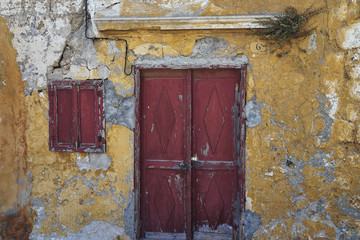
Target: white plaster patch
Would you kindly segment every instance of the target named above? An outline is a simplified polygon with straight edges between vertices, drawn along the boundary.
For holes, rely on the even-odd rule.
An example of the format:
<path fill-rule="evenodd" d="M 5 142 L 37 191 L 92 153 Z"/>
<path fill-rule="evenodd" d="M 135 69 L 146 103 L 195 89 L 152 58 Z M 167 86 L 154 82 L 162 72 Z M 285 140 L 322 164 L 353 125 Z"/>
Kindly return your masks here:
<path fill-rule="evenodd" d="M 42 104 L 45 104 L 45 97 L 44 92 L 40 92 L 39 94 L 40 100 Z"/>
<path fill-rule="evenodd" d="M 108 46 L 108 54 L 115 54 L 121 52 L 121 50 L 116 46 L 116 42 L 114 41 L 109 41 Z"/>
<path fill-rule="evenodd" d="M 360 83 L 358 82 L 354 82 L 351 89 L 352 89 L 351 92 L 352 97 L 359 99 L 360 99 Z"/>
<path fill-rule="evenodd" d="M 315 51 L 317 48 L 317 33 L 315 32 L 310 36 L 308 44 L 307 52 L 311 51 Z"/>
<path fill-rule="evenodd" d="M 90 75 L 90 71 L 85 67 L 83 67 L 75 65 L 71 65 L 70 67 L 70 71 L 72 78 L 73 79 L 77 80 L 78 79 L 88 79 Z"/>
<path fill-rule="evenodd" d="M 339 101 L 336 93 L 332 94 L 328 94 L 326 95 L 329 100 L 331 104 L 331 106 L 329 110 L 329 116 L 334 119 L 334 116 L 338 108 Z"/>
<path fill-rule="evenodd" d="M 351 70 L 350 74 L 353 79 L 359 79 L 360 77 L 360 64 L 358 64 L 354 66 Z"/>
<path fill-rule="evenodd" d="M 27 81 L 30 91 L 37 88 L 45 88 L 47 84 L 46 77 L 45 77 L 49 66 L 51 66 L 58 61 L 66 42 L 66 36 L 70 34 L 71 28 L 69 20 L 57 19 L 55 22 L 49 18 L 43 19 L 44 28 L 51 30 L 50 32 L 45 35 L 42 32 L 31 26 L 14 26 L 10 25 L 10 30 L 14 35 L 12 42 L 14 47 L 17 51 L 17 58 L 23 78 L 23 81 Z"/>
<path fill-rule="evenodd" d="M 25 94 L 30 94 L 33 90 L 46 88 L 47 84 L 46 74 L 57 64 L 61 57 L 65 46 L 73 30 L 79 27 L 81 23 L 79 20 L 79 13 L 83 14 L 83 0 L 45 1 L 1 0 L 0 3 L 0 11 L 2 15 L 6 17 L 8 26 L 10 31 L 13 35 L 12 43 L 17 53 L 17 60 L 22 76 L 22 80 L 28 83 L 25 89 Z"/>
<path fill-rule="evenodd" d="M 352 61 L 356 62 L 360 60 L 360 49 L 358 49 L 358 53 L 355 53 L 353 57 L 352 56 Z"/>
<path fill-rule="evenodd" d="M 136 55 L 144 55 L 149 54 L 149 52 L 151 49 L 156 50 L 160 49 L 161 47 L 162 49 L 162 45 L 160 44 L 154 44 L 146 43 L 138 46 L 133 50 Z"/>
<path fill-rule="evenodd" d="M 79 155 L 77 155 L 77 159 L 76 163 L 80 171 L 83 170 L 89 171 L 91 169 L 89 168 L 94 168 L 95 172 L 97 170 L 104 170 L 104 171 L 108 170 L 109 166 L 111 165 L 112 159 L 105 154 L 91 153 L 89 155 L 84 158 L 81 159 Z"/>
<path fill-rule="evenodd" d="M 157 57 L 146 58 L 138 57 L 135 61 L 135 65 L 141 66 L 147 68 L 155 68 L 159 67 L 164 66 L 170 67 L 176 69 L 201 68 L 211 68 L 214 66 L 223 67 L 221 66 L 228 67 L 232 67 L 239 68 L 248 63 L 248 59 L 245 55 L 241 55 L 243 56 L 229 58 L 227 57 L 217 57 L 213 58 L 209 57 L 205 58 L 206 57 L 185 57 L 181 56 L 177 57 L 164 56 L 164 58 L 155 58 Z"/>
<path fill-rule="evenodd" d="M 0 3 L 0 9 L 1 15 L 5 16 L 9 16 L 18 14 L 22 10 L 21 5 L 22 0 L 1 0 Z"/>
<path fill-rule="evenodd" d="M 111 5 L 111 9 L 114 8 L 121 8 L 122 10 L 123 2 L 125 1 L 113 0 L 89 0 L 88 3 L 94 4 L 94 6 L 97 10 L 101 10 L 109 8 Z M 150 1 L 155 1 L 153 0 L 147 0 Z"/>
<path fill-rule="evenodd" d="M 360 46 L 360 22 L 358 22 L 351 25 L 340 30 L 337 37 L 337 40 L 339 44 L 342 48 L 347 49 L 359 48 Z"/>
<path fill-rule="evenodd" d="M 226 224 L 222 224 L 218 226 L 217 229 L 214 230 L 213 228 L 207 225 L 203 225 L 199 227 L 198 231 L 201 232 L 213 232 L 227 234 L 232 234 L 233 229 L 230 225 Z"/>
<path fill-rule="evenodd" d="M 90 0 L 86 3 L 88 3 L 88 12 L 90 16 L 91 22 L 89 26 L 90 28 L 88 34 L 89 32 L 93 33 L 94 36 L 97 36 L 99 34 L 96 27 L 94 19 L 95 19 L 96 10 L 96 6 L 95 2 L 99 2 L 95 0 Z"/>
<path fill-rule="evenodd" d="M 205 149 L 201 148 L 200 150 L 203 155 L 206 156 L 207 156 L 210 148 L 208 143 L 206 143 L 206 145 Z"/>
<path fill-rule="evenodd" d="M 347 15 L 347 4 L 342 4 L 337 8 L 335 9 L 335 13 L 337 17 L 341 20 L 345 20 L 345 19 Z"/>
<path fill-rule="evenodd" d="M 246 204 L 245 208 L 250 210 L 251 212 L 252 210 L 252 199 L 250 197 L 246 196 Z"/>
<path fill-rule="evenodd" d="M 325 83 L 328 88 L 330 92 L 329 94 L 326 94 L 326 96 L 330 102 L 331 104 L 329 111 L 329 113 L 328 113 L 331 118 L 334 119 L 334 116 L 338 108 L 339 102 L 339 100 L 336 93 L 336 86 L 337 82 L 326 81 Z"/>
<path fill-rule="evenodd" d="M 109 76 L 111 72 L 109 68 L 103 65 L 99 67 L 98 70 L 98 74 L 101 79 L 105 79 L 109 77 L 107 76 Z"/>
<path fill-rule="evenodd" d="M 200 4 L 201 8 L 202 8 L 208 4 L 209 0 L 190 0 L 186 1 L 186 3 L 182 0 L 164 0 L 160 3 L 158 3 L 158 5 L 164 8 L 169 9 L 178 8 L 188 5 L 196 5 Z M 158 2 L 160 2 L 159 0 Z"/>

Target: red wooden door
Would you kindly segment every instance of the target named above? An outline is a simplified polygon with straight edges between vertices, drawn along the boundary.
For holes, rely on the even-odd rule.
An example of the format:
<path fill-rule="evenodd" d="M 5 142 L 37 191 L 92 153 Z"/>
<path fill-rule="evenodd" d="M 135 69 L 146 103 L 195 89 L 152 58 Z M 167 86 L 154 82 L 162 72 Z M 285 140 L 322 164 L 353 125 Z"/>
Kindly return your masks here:
<path fill-rule="evenodd" d="M 199 238 L 213 234 L 218 234 L 231 237 L 236 227 L 234 223 L 234 212 L 239 210 L 238 164 L 239 154 L 239 128 L 238 124 L 239 106 L 240 70 L 143 70 L 141 74 L 141 138 L 140 142 L 141 148 L 141 230 L 142 236 L 148 237 L 181 238 Z"/>
<path fill-rule="evenodd" d="M 236 151 L 236 147 L 238 132 L 235 127 L 236 120 L 238 111 L 234 111 L 238 106 L 235 100 L 236 93 L 239 89 L 240 72 L 235 70 L 199 70 L 193 72 L 193 100 L 192 155 L 197 156 L 198 161 L 192 171 L 192 222 L 195 239 L 199 232 L 208 234 L 204 236 L 214 235 L 218 236 L 222 239 L 227 239 L 226 234 L 230 240 L 234 229 L 234 215 L 235 209 L 238 204 L 238 168 L 236 162 L 239 155 Z"/>

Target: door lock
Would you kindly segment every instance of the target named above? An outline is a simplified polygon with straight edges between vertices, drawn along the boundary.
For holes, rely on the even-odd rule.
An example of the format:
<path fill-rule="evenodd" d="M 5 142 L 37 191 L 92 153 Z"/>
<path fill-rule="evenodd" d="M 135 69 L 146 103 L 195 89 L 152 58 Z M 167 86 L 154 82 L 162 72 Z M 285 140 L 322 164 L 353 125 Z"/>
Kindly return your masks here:
<path fill-rule="evenodd" d="M 190 168 L 192 167 L 184 163 L 180 163 L 179 165 L 180 169 L 184 171 L 186 173 L 189 168 Z"/>
<path fill-rule="evenodd" d="M 176 164 L 175 167 L 179 168 L 185 172 L 186 174 L 187 170 L 200 165 L 202 164 L 199 160 L 196 154 L 195 156 L 191 157 L 191 163 L 192 164 L 188 165 L 183 162 L 179 164 Z"/>
<path fill-rule="evenodd" d="M 195 156 L 191 157 L 191 161 L 192 161 L 196 162 L 200 160 L 198 158 L 196 153 Z"/>

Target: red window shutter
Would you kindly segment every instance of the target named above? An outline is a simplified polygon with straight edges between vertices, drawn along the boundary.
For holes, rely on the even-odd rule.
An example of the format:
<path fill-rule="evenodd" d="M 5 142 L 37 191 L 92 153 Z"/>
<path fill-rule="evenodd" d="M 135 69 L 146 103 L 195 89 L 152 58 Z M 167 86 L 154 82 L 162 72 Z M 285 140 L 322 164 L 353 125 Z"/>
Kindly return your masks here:
<path fill-rule="evenodd" d="M 57 151 L 95 152 L 105 152 L 104 122 L 103 101 L 103 81 L 89 81 L 54 81 L 49 84 L 49 111 L 50 141 L 49 139 L 50 150 Z"/>
<path fill-rule="evenodd" d="M 92 86 L 79 86 L 79 108 L 80 122 L 79 120 L 80 147 L 95 147 L 94 143 L 96 143 L 96 139 L 98 131 L 97 127 L 98 121 L 96 117 L 97 101 L 96 87 Z"/>
<path fill-rule="evenodd" d="M 104 130 L 103 125 L 104 118 L 103 107 L 103 86 L 102 82 L 95 82 L 88 85 L 79 85 L 79 119 L 80 117 L 79 126 L 79 133 L 80 145 L 79 147 L 85 151 L 90 148 L 99 149 L 99 151 L 104 148 L 103 144 L 104 140 Z"/>

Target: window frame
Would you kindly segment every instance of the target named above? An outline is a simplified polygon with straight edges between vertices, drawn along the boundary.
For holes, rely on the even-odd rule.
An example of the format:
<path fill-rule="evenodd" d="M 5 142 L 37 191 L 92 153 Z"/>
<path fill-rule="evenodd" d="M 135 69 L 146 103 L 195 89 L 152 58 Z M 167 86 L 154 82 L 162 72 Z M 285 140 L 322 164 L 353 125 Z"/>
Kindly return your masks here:
<path fill-rule="evenodd" d="M 48 82 L 49 106 L 49 150 L 56 152 L 96 152 L 101 153 L 105 152 L 105 127 L 104 104 L 104 80 L 54 80 Z M 94 121 L 95 131 L 94 142 L 83 143 L 81 140 L 81 132 L 82 128 L 81 119 L 81 112 L 82 108 L 81 101 L 81 90 L 94 90 L 95 98 L 95 106 Z M 61 90 L 66 89 L 70 90 L 73 98 L 69 107 L 71 108 L 71 120 L 72 118 L 71 129 L 72 141 L 69 143 L 63 143 L 59 141 L 59 133 L 62 129 L 59 129 L 58 105 L 58 90 Z M 91 122 L 91 119 L 87 120 Z"/>

